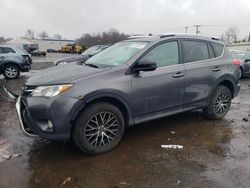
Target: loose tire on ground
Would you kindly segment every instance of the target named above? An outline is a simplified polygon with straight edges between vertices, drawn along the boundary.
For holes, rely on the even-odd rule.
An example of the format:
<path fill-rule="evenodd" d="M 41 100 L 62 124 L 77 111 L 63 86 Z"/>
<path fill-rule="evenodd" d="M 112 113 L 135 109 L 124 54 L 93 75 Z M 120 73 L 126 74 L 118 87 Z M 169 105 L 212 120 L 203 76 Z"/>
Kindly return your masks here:
<path fill-rule="evenodd" d="M 73 130 L 72 134 L 74 142 L 80 150 L 88 154 L 97 154 L 106 152 L 112 150 L 120 141 L 124 133 L 125 123 L 123 115 L 119 109 L 115 106 L 109 103 L 103 102 L 99 103 L 96 103 L 88 107 L 79 114 L 74 124 Z"/>
<path fill-rule="evenodd" d="M 229 110 L 231 105 L 232 95 L 230 91 L 226 86 L 221 85 L 216 88 L 209 101 L 209 103 L 207 107 L 203 110 L 205 116 L 209 118 L 214 120 L 221 119 L 226 115 Z"/>

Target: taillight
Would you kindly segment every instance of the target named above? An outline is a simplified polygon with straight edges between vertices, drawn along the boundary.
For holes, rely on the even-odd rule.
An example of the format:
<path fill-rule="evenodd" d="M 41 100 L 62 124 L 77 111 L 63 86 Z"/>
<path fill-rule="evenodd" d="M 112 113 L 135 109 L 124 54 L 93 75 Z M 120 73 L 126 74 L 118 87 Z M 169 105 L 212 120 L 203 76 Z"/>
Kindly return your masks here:
<path fill-rule="evenodd" d="M 239 69 L 240 65 L 240 60 L 234 59 L 232 62 L 232 64 L 237 66 Z"/>

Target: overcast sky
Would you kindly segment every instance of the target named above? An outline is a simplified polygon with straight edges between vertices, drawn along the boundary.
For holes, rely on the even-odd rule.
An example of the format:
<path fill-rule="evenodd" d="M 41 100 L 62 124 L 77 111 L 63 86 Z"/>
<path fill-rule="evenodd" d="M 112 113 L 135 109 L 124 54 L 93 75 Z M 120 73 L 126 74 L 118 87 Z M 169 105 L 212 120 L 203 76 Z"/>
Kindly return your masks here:
<path fill-rule="evenodd" d="M 105 31 L 111 28 L 116 28 L 121 32 L 139 34 L 177 32 L 184 32 L 184 26 L 197 24 L 208 25 L 238 25 L 240 32 L 240 36 L 247 36 L 250 29 L 250 0 L 129 0 L 45 0 L 0 0 L 0 36 L 11 37 L 17 37 L 24 36 L 26 30 L 31 29 L 37 33 L 45 31 L 52 35 L 57 33 L 61 34 L 64 38 L 73 39 L 80 37 L 84 33 L 95 33 Z M 216 35 L 220 35 L 226 30 L 228 26 L 213 27 L 211 26 L 206 26 L 199 28 L 203 34 Z M 193 33 L 194 27 L 189 27 L 188 32 Z"/>

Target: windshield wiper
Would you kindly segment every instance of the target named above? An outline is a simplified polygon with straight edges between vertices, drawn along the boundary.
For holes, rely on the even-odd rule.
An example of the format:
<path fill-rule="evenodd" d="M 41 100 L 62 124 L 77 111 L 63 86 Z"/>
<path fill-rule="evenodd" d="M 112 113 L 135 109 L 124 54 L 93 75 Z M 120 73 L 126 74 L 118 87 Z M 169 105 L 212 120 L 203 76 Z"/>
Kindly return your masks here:
<path fill-rule="evenodd" d="M 95 64 L 90 63 L 86 63 L 84 62 L 83 64 L 88 66 L 96 68 L 101 68 Z"/>

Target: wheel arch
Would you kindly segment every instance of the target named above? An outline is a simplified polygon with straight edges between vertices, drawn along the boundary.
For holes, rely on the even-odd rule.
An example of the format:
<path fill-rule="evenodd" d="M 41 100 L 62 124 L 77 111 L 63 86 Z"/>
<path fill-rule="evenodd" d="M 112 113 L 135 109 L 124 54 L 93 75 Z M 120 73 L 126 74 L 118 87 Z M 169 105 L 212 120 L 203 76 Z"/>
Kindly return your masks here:
<path fill-rule="evenodd" d="M 20 69 L 21 68 L 19 64 L 13 61 L 8 61 L 4 63 L 2 67 L 4 67 L 1 69 L 5 69 L 3 68 L 6 67 L 8 65 L 14 65 L 18 67 Z"/>
<path fill-rule="evenodd" d="M 78 106 L 75 111 L 74 114 L 71 119 L 71 133 L 74 126 L 74 123 L 80 113 L 84 110 L 91 105 L 95 103 L 102 102 L 106 102 L 112 104 L 118 108 L 122 113 L 124 117 L 126 127 L 130 125 L 134 124 L 134 121 L 129 103 L 122 97 L 118 95 L 111 93 L 101 93 L 103 94 L 99 94 L 91 95 L 92 94 L 87 95 L 82 99 L 81 99 L 77 105 Z"/>

